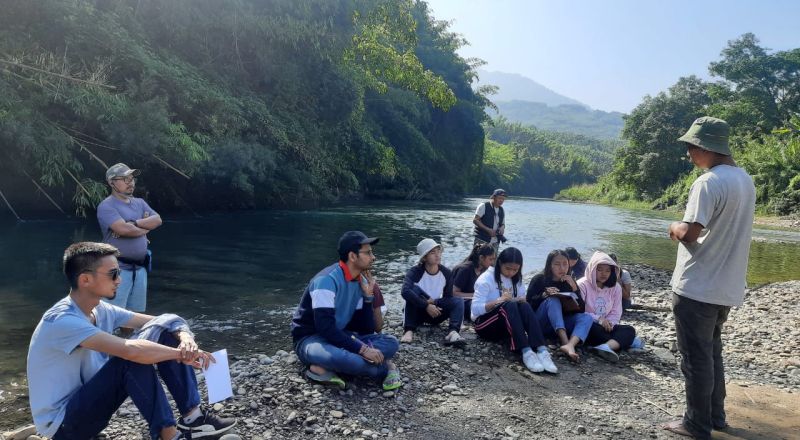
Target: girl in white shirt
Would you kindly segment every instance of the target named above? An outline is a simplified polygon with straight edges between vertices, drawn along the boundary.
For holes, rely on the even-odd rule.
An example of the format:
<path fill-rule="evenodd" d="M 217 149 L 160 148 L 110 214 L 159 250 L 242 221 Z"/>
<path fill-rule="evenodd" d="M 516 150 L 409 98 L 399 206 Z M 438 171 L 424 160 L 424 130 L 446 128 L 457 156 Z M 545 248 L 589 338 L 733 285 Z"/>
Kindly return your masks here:
<path fill-rule="evenodd" d="M 512 246 L 503 250 L 497 258 L 495 266 L 486 270 L 475 283 L 475 291 L 471 307 L 471 313 L 476 333 L 481 337 L 492 340 L 501 340 L 509 337 L 511 351 L 521 352 L 524 365 L 532 372 L 542 372 L 557 373 L 557 368 L 554 364 L 545 344 L 540 325 L 530 305 L 526 301 L 525 288 L 521 277 L 523 260 L 521 252 Z"/>

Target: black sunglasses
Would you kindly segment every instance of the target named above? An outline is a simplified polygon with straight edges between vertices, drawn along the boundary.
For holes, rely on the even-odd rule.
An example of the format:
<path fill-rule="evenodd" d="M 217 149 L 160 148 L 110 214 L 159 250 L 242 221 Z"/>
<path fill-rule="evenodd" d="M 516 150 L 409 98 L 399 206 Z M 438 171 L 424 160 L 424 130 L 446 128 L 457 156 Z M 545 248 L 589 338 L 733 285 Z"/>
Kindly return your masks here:
<path fill-rule="evenodd" d="M 108 271 L 110 272 L 105 273 L 99 272 L 106 275 L 110 277 L 112 281 L 116 281 L 119 278 L 120 274 L 120 270 L 119 268 L 115 268 Z M 99 273 L 95 270 L 87 270 L 82 273 Z"/>

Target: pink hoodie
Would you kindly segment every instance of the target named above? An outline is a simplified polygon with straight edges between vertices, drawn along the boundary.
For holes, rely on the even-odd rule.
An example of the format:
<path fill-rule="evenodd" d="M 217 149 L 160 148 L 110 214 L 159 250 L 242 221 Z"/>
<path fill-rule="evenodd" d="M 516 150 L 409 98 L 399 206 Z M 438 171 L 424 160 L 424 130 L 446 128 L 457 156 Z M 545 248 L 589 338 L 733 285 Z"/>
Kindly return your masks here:
<path fill-rule="evenodd" d="M 596 278 L 596 269 L 599 264 L 606 264 L 612 266 L 617 273 L 617 278 L 619 281 L 619 269 L 616 263 L 606 254 L 602 252 L 595 252 L 592 256 L 588 263 L 584 277 L 577 281 L 579 289 L 586 306 L 585 311 L 591 315 L 595 322 L 599 322 L 600 318 L 605 318 L 614 325 L 618 325 L 622 314 L 622 289 L 619 283 L 612 287 L 598 288 Z"/>

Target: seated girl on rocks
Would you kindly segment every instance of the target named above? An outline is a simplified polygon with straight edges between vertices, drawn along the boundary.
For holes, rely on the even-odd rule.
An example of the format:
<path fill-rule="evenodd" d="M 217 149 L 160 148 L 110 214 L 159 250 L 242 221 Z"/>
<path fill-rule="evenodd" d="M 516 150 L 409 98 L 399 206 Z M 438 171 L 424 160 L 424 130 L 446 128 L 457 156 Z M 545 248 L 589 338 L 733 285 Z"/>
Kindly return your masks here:
<path fill-rule="evenodd" d="M 557 368 L 553 362 L 545 344 L 540 325 L 531 307 L 525 300 L 525 290 L 521 275 L 523 260 L 521 252 L 512 246 L 503 250 L 498 257 L 494 266 L 486 270 L 475 282 L 471 311 L 476 333 L 481 337 L 492 340 L 500 340 L 509 338 L 511 351 L 521 351 L 523 364 L 532 372 L 542 372 L 557 373 Z"/>
<path fill-rule="evenodd" d="M 461 263 L 453 269 L 453 292 L 454 296 L 462 298 L 464 301 L 465 320 L 470 320 L 472 299 L 474 292 L 474 285 L 478 277 L 489 268 L 495 264 L 496 254 L 493 246 L 488 243 L 478 243 L 474 247 L 469 256 Z"/>
<path fill-rule="evenodd" d="M 568 274 L 569 262 L 567 253 L 562 250 L 553 250 L 548 254 L 543 271 L 533 277 L 528 287 L 526 299 L 533 309 L 542 327 L 542 332 L 545 337 L 558 339 L 561 351 L 573 362 L 580 360 L 576 349 L 577 345 L 586 341 L 592 322 L 592 317 L 584 312 L 584 302 L 578 293 L 578 287 L 574 279 Z"/>
<path fill-rule="evenodd" d="M 633 344 L 636 337 L 635 329 L 631 326 L 619 324 L 622 313 L 622 287 L 617 283 L 619 270 L 616 262 L 608 255 L 602 252 L 594 252 L 588 264 L 584 277 L 577 282 L 582 297 L 585 303 L 586 312 L 592 317 L 593 321 L 586 343 L 591 346 L 593 351 L 606 360 L 613 362 L 618 360 L 618 351 L 629 348 Z"/>
<path fill-rule="evenodd" d="M 406 302 L 404 310 L 404 333 L 400 341 L 407 344 L 413 340 L 413 333 L 421 324 L 426 323 L 436 325 L 448 319 L 449 332 L 445 338 L 444 345 L 463 345 L 465 342 L 459 333 L 463 320 L 464 310 L 464 303 L 462 299 L 453 296 L 453 284 L 451 271 L 441 264 L 442 252 L 442 246 L 429 237 L 420 241 L 417 247 L 417 252 L 420 256 L 417 264 L 408 270 L 405 276 L 401 290 L 401 294 Z"/>

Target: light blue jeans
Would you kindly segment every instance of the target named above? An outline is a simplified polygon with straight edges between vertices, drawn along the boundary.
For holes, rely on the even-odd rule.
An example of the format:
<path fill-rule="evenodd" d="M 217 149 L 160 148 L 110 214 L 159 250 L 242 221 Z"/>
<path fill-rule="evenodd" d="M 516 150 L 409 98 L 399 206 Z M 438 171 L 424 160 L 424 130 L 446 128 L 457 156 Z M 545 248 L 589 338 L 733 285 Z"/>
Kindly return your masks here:
<path fill-rule="evenodd" d="M 335 346 L 327 342 L 325 338 L 320 335 L 313 335 L 300 340 L 296 347 L 296 353 L 300 361 L 307 365 L 319 365 L 327 370 L 354 376 L 366 376 L 382 380 L 389 372 L 385 362 L 379 365 L 370 363 L 358 354 Z M 399 348 L 399 341 L 393 336 L 384 334 L 358 335 L 358 339 L 378 350 L 383 354 L 385 361 L 389 360 L 395 355 Z"/>
<path fill-rule="evenodd" d="M 546 338 L 552 339 L 557 336 L 555 332 L 559 329 L 565 329 L 569 337 L 576 336 L 585 343 L 593 322 L 592 317 L 586 313 L 576 313 L 564 316 L 560 300 L 553 297 L 549 297 L 540 304 L 536 311 L 536 316 L 542 328 L 542 332 Z"/>
<path fill-rule="evenodd" d="M 145 268 L 136 266 L 136 270 L 128 270 L 122 269 L 120 272 L 121 282 L 116 291 L 116 295 L 114 299 L 107 299 L 106 302 L 131 311 L 138 312 L 144 312 L 146 308 L 148 274 Z"/>

